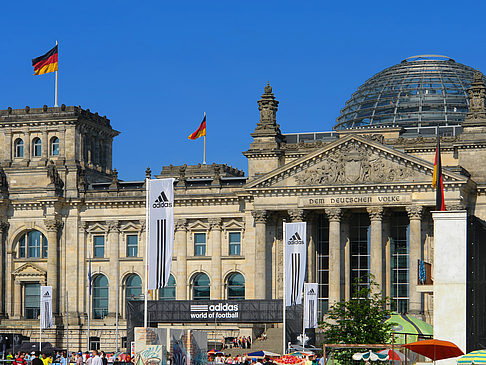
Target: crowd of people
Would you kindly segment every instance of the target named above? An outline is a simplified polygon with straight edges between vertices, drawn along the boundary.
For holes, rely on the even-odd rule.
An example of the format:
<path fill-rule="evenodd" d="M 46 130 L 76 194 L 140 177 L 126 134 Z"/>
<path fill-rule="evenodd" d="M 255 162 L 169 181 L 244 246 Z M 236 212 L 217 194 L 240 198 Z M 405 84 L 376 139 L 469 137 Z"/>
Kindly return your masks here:
<path fill-rule="evenodd" d="M 15 355 L 10 351 L 6 357 L 7 365 L 53 365 L 51 364 L 67 365 L 72 363 L 78 365 L 106 365 L 118 362 L 130 363 L 132 359 L 131 359 L 130 355 L 123 353 L 116 356 L 112 353 L 106 353 L 102 351 L 93 350 L 91 353 L 87 351 L 83 353 L 81 352 L 72 352 L 68 357 L 66 351 L 58 351 L 53 354 L 49 353 L 42 353 L 35 351 L 30 353 L 20 352 L 15 353 Z"/>
<path fill-rule="evenodd" d="M 251 365 L 276 365 L 272 358 L 267 356 L 263 359 L 253 358 L 244 355 L 232 357 L 218 354 L 214 357 L 208 359 L 210 363 L 217 364 Z M 323 365 L 322 358 L 314 355 L 306 357 L 304 365 Z"/>
<path fill-rule="evenodd" d="M 223 337 L 222 343 L 223 345 L 223 349 L 225 349 L 229 347 L 247 349 L 251 349 L 252 340 L 250 336 L 247 337 L 243 336 L 239 336 L 241 337 L 237 337 L 229 338 Z M 227 340 L 229 339 L 230 341 Z"/>

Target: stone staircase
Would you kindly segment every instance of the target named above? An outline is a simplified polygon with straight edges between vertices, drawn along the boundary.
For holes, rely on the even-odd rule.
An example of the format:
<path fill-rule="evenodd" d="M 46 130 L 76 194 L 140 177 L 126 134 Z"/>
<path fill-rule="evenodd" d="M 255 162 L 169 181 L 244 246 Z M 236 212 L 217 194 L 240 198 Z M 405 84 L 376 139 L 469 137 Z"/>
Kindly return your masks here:
<path fill-rule="evenodd" d="M 231 348 L 225 349 L 224 352 L 232 356 L 242 355 L 251 352 L 262 350 L 268 351 L 280 354 L 282 354 L 282 334 L 283 336 L 282 328 L 268 328 L 266 334 L 267 332 L 267 338 L 264 342 L 256 339 L 253 340 L 251 349 Z"/>

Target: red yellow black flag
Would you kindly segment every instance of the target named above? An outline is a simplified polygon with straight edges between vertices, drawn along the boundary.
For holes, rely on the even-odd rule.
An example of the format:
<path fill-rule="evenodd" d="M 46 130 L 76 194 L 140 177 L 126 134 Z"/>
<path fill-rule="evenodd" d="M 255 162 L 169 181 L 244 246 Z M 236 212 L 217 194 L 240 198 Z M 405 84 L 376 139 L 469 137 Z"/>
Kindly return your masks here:
<path fill-rule="evenodd" d="M 46 73 L 53 72 L 58 70 L 58 45 L 57 45 L 45 54 L 32 60 L 32 64 L 34 68 L 34 75 L 41 75 Z"/>
<path fill-rule="evenodd" d="M 205 114 L 203 120 L 197 130 L 188 136 L 188 139 L 194 140 L 203 136 L 206 136 L 206 116 Z"/>

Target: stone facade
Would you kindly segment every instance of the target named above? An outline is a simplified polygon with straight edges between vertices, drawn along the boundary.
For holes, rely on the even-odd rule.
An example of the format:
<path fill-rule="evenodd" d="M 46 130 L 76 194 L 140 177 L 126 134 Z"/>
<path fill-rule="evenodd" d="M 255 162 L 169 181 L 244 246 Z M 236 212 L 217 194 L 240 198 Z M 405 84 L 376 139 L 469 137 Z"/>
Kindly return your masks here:
<path fill-rule="evenodd" d="M 328 305 L 351 297 L 353 278 L 367 272 L 373 274 L 383 295 L 395 298 L 401 309 L 429 320 L 432 309 L 430 292 L 418 286 L 418 259 L 433 264 L 431 211 L 435 209 L 435 192 L 431 184 L 437 138 L 403 138 L 398 128 L 341 131 L 330 141 L 287 143 L 276 118 L 278 105 L 271 87 L 267 85 L 258 103 L 260 115 L 249 149 L 244 153 L 249 162 L 247 178 L 241 171 L 225 165 L 165 166 L 157 177 L 175 177 L 175 238 L 172 274 L 175 280 L 176 299 L 193 299 L 193 279 L 202 272 L 210 278 L 210 299 L 228 299 L 228 277 L 239 272 L 245 280 L 245 299 L 281 298 L 283 277 L 282 223 L 306 220 L 308 224 L 308 281 L 320 282 L 321 316 Z M 79 107 L 63 107 L 0 111 L 0 256 L 2 260 L 0 287 L 0 333 L 20 332 L 35 341 L 39 340 L 38 321 L 31 307 L 30 284 L 53 285 L 56 329 L 44 331 L 43 338 L 61 347 L 66 347 L 68 324 L 70 348 L 86 348 L 88 312 L 104 307 L 99 303 L 89 302 L 87 277 L 90 258 L 93 278 L 105 276 L 109 303 L 99 319 L 92 312 L 90 336 L 99 338 L 103 349 L 123 348 L 122 337 L 126 336 L 125 301 L 133 285 L 128 279 L 137 275 L 143 284 L 145 233 L 145 187 L 143 181 L 121 182 L 112 164 L 112 140 L 118 134 L 107 119 Z M 441 137 L 445 199 L 448 209 L 464 209 L 482 219 L 486 219 L 486 175 L 481 167 L 486 161 L 486 137 L 484 118 L 484 85 L 478 81 L 471 93 L 475 107 L 459 136 Z M 205 254 L 195 252 L 195 234 L 205 233 Z M 230 249 L 232 233 L 239 233 L 239 251 Z M 404 247 L 400 252 L 397 241 L 405 231 Z M 249 325 L 235 326 L 227 329 L 248 331 Z M 117 314 L 120 320 L 117 346 L 115 321 Z M 363 242 L 368 245 L 363 252 L 355 252 Z M 144 177 L 152 177 L 148 168 Z M 150 293 L 155 300 L 159 293 Z"/>

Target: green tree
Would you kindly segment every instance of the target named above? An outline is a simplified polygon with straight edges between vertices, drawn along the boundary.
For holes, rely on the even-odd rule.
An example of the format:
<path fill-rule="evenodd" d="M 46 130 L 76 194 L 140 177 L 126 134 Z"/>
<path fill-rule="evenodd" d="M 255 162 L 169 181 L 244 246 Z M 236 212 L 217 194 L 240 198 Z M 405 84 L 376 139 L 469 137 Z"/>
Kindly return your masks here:
<path fill-rule="evenodd" d="M 361 280 L 369 281 L 369 285 L 364 285 L 358 279 L 353 286 L 353 298 L 348 301 L 339 302 L 333 305 L 328 312 L 326 320 L 321 326 L 325 331 L 326 343 L 341 344 L 383 344 L 389 342 L 391 338 L 391 329 L 393 324 L 384 322 L 392 312 L 386 308 L 389 302 L 389 298 L 384 298 L 378 290 L 378 285 L 373 279 L 373 275 Z M 351 357 L 354 352 L 364 352 L 366 349 L 344 349 L 334 351 L 334 358 L 341 364 L 347 364 L 352 363 Z"/>

